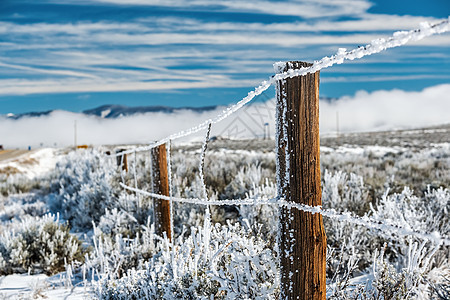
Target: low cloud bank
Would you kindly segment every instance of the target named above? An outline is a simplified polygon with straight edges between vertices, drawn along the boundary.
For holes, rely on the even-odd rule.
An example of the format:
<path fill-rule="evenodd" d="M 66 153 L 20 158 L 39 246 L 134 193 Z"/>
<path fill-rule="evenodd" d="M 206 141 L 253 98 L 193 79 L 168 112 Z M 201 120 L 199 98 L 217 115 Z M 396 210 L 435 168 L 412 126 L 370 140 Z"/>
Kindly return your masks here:
<path fill-rule="evenodd" d="M 77 144 L 117 144 L 146 143 L 160 139 L 178 131 L 185 130 L 219 114 L 225 108 L 221 107 L 216 110 L 200 113 L 184 110 L 170 114 L 162 113 L 147 113 L 113 119 L 107 119 L 81 114 L 62 111 L 56 111 L 46 116 L 36 117 L 25 117 L 17 120 L 0 117 L 0 143 L 6 148 L 45 147 L 59 147 L 73 145 L 75 141 L 75 120 Z M 429 126 L 450 123 L 450 83 L 427 88 L 419 92 L 408 92 L 401 90 L 367 92 L 361 91 L 352 96 L 346 96 L 331 102 L 320 101 L 320 125 L 322 134 L 334 134 L 337 128 L 337 114 L 339 119 L 339 131 L 344 132 L 371 131 Z M 266 102 L 253 103 L 220 123 L 213 126 L 212 135 L 230 138 L 261 138 L 265 136 L 275 137 L 275 104 L 273 99 Z M 189 138 L 200 140 L 205 132 Z"/>

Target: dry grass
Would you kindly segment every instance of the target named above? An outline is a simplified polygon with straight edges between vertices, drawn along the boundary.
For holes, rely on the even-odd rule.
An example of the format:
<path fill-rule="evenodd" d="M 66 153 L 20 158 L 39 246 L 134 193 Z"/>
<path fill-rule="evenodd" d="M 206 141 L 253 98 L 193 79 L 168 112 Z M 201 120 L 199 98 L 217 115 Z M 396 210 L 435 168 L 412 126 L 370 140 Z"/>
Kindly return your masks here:
<path fill-rule="evenodd" d="M 10 166 L 5 166 L 7 167 L 0 168 L 0 174 L 11 175 L 12 175 L 16 174 L 21 173 L 17 168 Z"/>
<path fill-rule="evenodd" d="M 21 159 L 17 162 L 24 165 L 31 165 L 40 163 L 34 158 L 26 157 L 28 158 Z"/>

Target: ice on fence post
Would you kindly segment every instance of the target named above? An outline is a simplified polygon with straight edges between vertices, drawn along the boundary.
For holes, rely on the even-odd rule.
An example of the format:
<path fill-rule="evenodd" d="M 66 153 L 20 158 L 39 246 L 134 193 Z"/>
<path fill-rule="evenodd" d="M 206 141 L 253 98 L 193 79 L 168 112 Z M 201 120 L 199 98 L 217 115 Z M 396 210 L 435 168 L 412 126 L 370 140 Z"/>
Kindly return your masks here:
<path fill-rule="evenodd" d="M 318 94 L 319 76 L 318 72 L 299 77 L 289 78 L 297 71 L 305 74 L 315 69 L 312 64 L 301 62 L 287 62 L 282 70 L 279 65 L 274 66 L 284 74 L 277 83 L 277 142 L 276 146 L 277 156 L 277 195 L 288 203 L 312 206 L 321 205 L 320 159 L 319 150 Z M 326 238 L 321 214 L 314 214 L 282 205 L 280 209 L 278 243 L 280 258 L 280 290 L 282 299 L 326 299 L 326 276 L 325 272 L 326 254 Z M 342 51 L 341 59 L 346 54 Z"/>
<path fill-rule="evenodd" d="M 172 142 L 170 139 L 168 142 L 167 152 L 168 177 L 169 191 L 170 203 L 170 228 L 171 236 L 174 237 L 174 227 L 173 222 L 174 224 L 173 211 L 173 195 L 172 174 L 172 159 L 171 152 Z"/>

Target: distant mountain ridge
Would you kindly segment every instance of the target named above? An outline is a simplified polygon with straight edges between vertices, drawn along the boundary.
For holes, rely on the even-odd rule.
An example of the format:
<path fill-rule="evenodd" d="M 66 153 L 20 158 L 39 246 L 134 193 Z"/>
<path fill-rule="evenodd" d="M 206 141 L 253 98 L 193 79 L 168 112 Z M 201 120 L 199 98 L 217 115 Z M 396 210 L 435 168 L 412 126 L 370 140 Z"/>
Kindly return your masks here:
<path fill-rule="evenodd" d="M 116 118 L 120 117 L 146 113 L 152 112 L 157 113 L 173 113 L 178 111 L 187 110 L 200 113 L 203 112 L 211 111 L 217 108 L 219 106 L 193 107 L 180 107 L 158 106 L 146 106 L 130 107 L 122 105 L 103 105 L 96 108 L 91 109 L 80 112 L 82 114 L 100 117 L 101 118 Z M 57 110 L 48 110 L 50 111 L 38 112 L 33 112 L 18 114 L 10 114 L 4 115 L 8 118 L 15 119 L 20 119 L 26 117 L 37 117 L 46 116 Z"/>
<path fill-rule="evenodd" d="M 102 118 L 112 119 L 127 116 L 146 113 L 165 113 L 170 114 L 179 111 L 186 110 L 200 113 L 215 110 L 220 106 L 189 107 L 185 107 L 155 106 L 141 106 L 131 107 L 123 105 L 103 105 L 92 109 L 85 110 L 78 113 L 86 115 L 95 116 Z M 23 113 L 19 114 L 7 114 L 2 116 L 12 119 L 20 119 L 26 117 L 37 117 L 46 116 L 55 111 L 65 111 L 63 110 L 47 110 L 49 111 Z M 319 99 L 330 103 L 337 100 L 337 98 L 322 97 Z"/>
<path fill-rule="evenodd" d="M 123 116 L 127 116 L 136 114 L 152 112 L 173 113 L 177 111 L 186 110 L 197 112 L 202 112 L 214 110 L 218 106 L 196 107 L 181 107 L 177 108 L 165 106 L 145 106 L 131 107 L 119 105 L 105 105 L 92 109 L 83 111 L 84 114 L 91 115 L 95 115 L 104 118 L 115 118 Z"/>

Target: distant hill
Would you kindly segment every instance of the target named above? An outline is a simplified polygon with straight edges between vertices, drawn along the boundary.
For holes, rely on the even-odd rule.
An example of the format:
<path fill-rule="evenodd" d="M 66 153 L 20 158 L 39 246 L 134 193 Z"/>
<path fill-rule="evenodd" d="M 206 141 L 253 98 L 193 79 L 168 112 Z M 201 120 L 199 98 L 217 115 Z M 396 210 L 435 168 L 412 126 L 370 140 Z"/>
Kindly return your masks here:
<path fill-rule="evenodd" d="M 174 113 L 174 112 L 184 110 L 188 110 L 196 112 L 202 112 L 214 110 L 218 106 L 196 107 L 183 107 L 177 108 L 165 106 L 147 106 L 131 107 L 119 105 L 105 105 L 92 109 L 83 111 L 84 114 L 98 116 L 104 118 L 115 118 L 123 116 L 126 116 L 151 112 Z"/>
<path fill-rule="evenodd" d="M 48 115 L 54 111 L 52 110 L 48 110 L 50 111 L 38 112 L 31 112 L 20 114 L 10 114 L 4 115 L 8 118 L 13 119 L 19 119 L 25 117 L 39 117 Z"/>
<path fill-rule="evenodd" d="M 131 107 L 120 105 L 105 105 L 92 109 L 86 110 L 81 112 L 82 114 L 96 116 L 103 118 L 116 118 L 124 116 L 128 116 L 137 114 L 141 114 L 150 112 L 171 113 L 184 110 L 188 110 L 201 113 L 202 112 L 211 111 L 217 108 L 217 106 L 195 107 L 177 107 L 177 108 L 165 106 L 145 106 Z M 5 116 L 8 118 L 15 119 L 19 119 L 25 117 L 39 117 L 49 115 L 56 110 L 48 110 L 50 111 L 38 112 L 32 112 L 20 114 L 9 114 Z"/>

